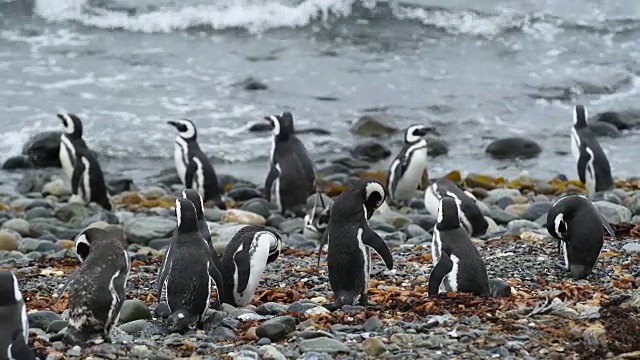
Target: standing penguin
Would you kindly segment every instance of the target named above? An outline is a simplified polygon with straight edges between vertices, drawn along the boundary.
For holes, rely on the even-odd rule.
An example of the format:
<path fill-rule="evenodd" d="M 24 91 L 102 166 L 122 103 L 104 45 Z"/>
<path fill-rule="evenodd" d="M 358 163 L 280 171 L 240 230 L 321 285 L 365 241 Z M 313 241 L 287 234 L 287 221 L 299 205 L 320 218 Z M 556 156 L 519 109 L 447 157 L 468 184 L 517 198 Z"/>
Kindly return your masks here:
<path fill-rule="evenodd" d="M 564 261 L 563 269 L 570 271 L 572 278 L 577 280 L 582 279 L 590 274 L 599 256 L 603 245 L 604 227 L 614 239 L 614 232 L 607 221 L 601 215 L 589 199 L 581 195 L 569 195 L 558 200 L 548 212 L 546 226 L 549 233 L 561 243 Z"/>
<path fill-rule="evenodd" d="M 423 125 L 411 125 L 405 132 L 404 141 L 404 145 L 400 152 L 392 162 L 388 174 L 388 182 L 389 200 L 393 202 L 405 201 L 409 200 L 415 195 L 416 191 L 422 180 L 423 174 L 427 166 L 427 142 L 424 136 L 433 129 Z"/>
<path fill-rule="evenodd" d="M 459 208 L 454 198 L 446 196 L 440 199 L 437 222 L 434 228 L 432 246 L 432 259 L 435 266 L 429 278 L 429 295 L 434 295 L 440 292 L 456 291 L 472 293 L 479 296 L 490 296 L 489 282 L 485 265 L 481 258 L 479 253 L 471 241 L 467 232 L 460 227 Z"/>
<path fill-rule="evenodd" d="M 80 233 L 76 238 L 74 243 L 76 252 L 82 264 L 78 270 L 73 274 L 67 283 L 70 287 L 70 292 L 68 305 L 69 311 L 69 325 L 63 339 L 65 343 L 73 345 L 85 343 L 92 340 L 101 338 L 106 342 L 110 342 L 112 332 L 118 321 L 122 305 L 125 299 L 125 288 L 130 269 L 130 260 L 128 254 L 119 241 L 102 229 L 94 228 L 89 228 Z"/>
<path fill-rule="evenodd" d="M 78 197 L 85 203 L 95 202 L 107 210 L 111 210 L 112 206 L 110 202 L 104 176 L 99 163 L 94 154 L 87 146 L 82 137 L 83 133 L 82 121 L 75 114 L 58 114 L 64 125 L 65 133 L 61 136 L 61 140 L 59 156 L 64 171 L 71 180 L 71 189 L 74 196 Z"/>
<path fill-rule="evenodd" d="M 281 115 L 274 115 L 265 117 L 271 124 L 273 128 L 273 141 L 270 159 L 270 169 L 265 182 L 265 196 L 267 200 L 275 203 L 283 214 L 288 210 L 296 214 L 302 213 L 307 197 L 314 192 L 315 174 L 313 164 L 304 145 L 294 133 L 293 115 L 289 112 L 285 112 Z"/>
<path fill-rule="evenodd" d="M 602 148 L 588 126 L 587 115 L 587 109 L 582 105 L 578 105 L 574 108 L 573 117 L 573 125 L 571 131 L 571 147 L 572 153 L 577 163 L 577 171 L 580 179 L 587 189 L 590 195 L 594 193 L 611 189 L 613 186 L 613 181 L 609 162 Z"/>
<path fill-rule="evenodd" d="M 320 240 L 328 225 L 330 214 L 330 208 L 334 201 L 329 197 L 318 192 L 308 197 L 306 205 L 306 214 L 304 220 L 304 225 L 303 234 L 307 239 L 314 240 Z"/>
<path fill-rule="evenodd" d="M 28 360 L 35 360 L 36 358 L 28 343 L 29 324 L 27 317 L 26 309 L 16 276 L 10 271 L 0 270 L 0 324 L 2 324 L 2 330 L 0 330 L 0 360 L 9 360 L 13 359 Z"/>
<path fill-rule="evenodd" d="M 162 263 L 157 283 L 158 287 L 158 303 L 167 303 L 170 314 L 167 322 L 171 331 L 182 331 L 202 320 L 209 306 L 211 294 L 211 288 L 214 284 L 218 290 L 219 299 L 223 299 L 223 281 L 219 271 L 212 261 L 209 246 L 199 232 L 195 207 L 191 201 L 185 198 L 177 198 L 176 206 L 177 227 L 173 235 Z"/>
<path fill-rule="evenodd" d="M 393 257 L 387 245 L 382 238 L 369 227 L 368 222 L 371 213 L 381 205 L 386 199 L 386 191 L 380 182 L 370 179 L 363 179 L 347 187 L 335 200 L 332 206 L 328 227 L 324 235 L 329 244 L 328 259 L 329 281 L 335 296 L 334 304 L 338 309 L 345 305 L 355 305 L 357 300 L 360 305 L 368 306 L 368 285 L 371 261 L 369 247 L 380 255 L 388 269 L 393 269 Z"/>
<path fill-rule="evenodd" d="M 486 233 L 488 226 L 488 222 L 484 217 L 477 203 L 475 196 L 469 192 L 463 190 L 456 184 L 447 178 L 443 177 L 434 182 L 425 192 L 425 205 L 428 211 L 432 214 L 438 214 L 440 206 L 440 201 L 443 197 L 448 196 L 453 198 L 458 206 L 458 213 L 459 211 L 461 225 L 468 234 L 472 236 L 480 236 Z"/>
<path fill-rule="evenodd" d="M 176 169 L 179 177 L 184 187 L 188 189 L 196 189 L 201 195 L 206 203 L 211 200 L 220 208 L 225 210 L 226 206 L 221 198 L 221 192 L 216 174 L 211 163 L 200 148 L 197 142 L 197 131 L 195 125 L 190 120 L 184 119 L 167 122 L 176 128 L 179 132 L 175 140 L 174 157 Z"/>
<path fill-rule="evenodd" d="M 266 266 L 277 259 L 282 249 L 282 240 L 279 234 L 259 225 L 250 225 L 240 229 L 234 236 L 227 246 L 222 259 L 222 271 L 225 287 L 225 302 L 234 306 L 244 306 L 250 303 Z"/>
<path fill-rule="evenodd" d="M 211 236 L 210 229 L 207 222 L 204 217 L 204 208 L 203 199 L 197 191 L 193 189 L 185 189 L 182 194 L 183 198 L 190 200 L 193 204 L 196 210 L 197 224 L 200 234 L 207 243 L 209 247 L 211 254 L 213 262 L 217 269 L 221 269 L 220 257 L 214 248 L 212 242 Z"/>

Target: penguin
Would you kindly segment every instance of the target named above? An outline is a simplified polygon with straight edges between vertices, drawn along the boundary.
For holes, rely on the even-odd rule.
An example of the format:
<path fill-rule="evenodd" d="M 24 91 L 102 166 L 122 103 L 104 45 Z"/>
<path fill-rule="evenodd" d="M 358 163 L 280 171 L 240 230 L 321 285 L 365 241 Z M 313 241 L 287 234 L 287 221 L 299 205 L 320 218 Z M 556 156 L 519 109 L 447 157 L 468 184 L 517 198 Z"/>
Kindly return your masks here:
<path fill-rule="evenodd" d="M 588 126 L 587 115 L 587 109 L 582 105 L 576 105 L 573 112 L 573 125 L 571 131 L 571 150 L 577 164 L 577 170 L 579 178 L 586 187 L 590 196 L 597 192 L 609 190 L 613 187 L 613 181 L 609 162 L 602 148 Z"/>
<path fill-rule="evenodd" d="M 174 159 L 177 172 L 180 179 L 184 187 L 188 189 L 192 188 L 197 190 L 203 198 L 204 202 L 213 201 L 215 205 L 222 209 L 226 209 L 226 206 L 222 200 L 222 196 L 216 173 L 211 163 L 200 148 L 197 139 L 197 130 L 194 124 L 190 120 L 184 119 L 173 121 L 168 121 L 169 124 L 175 127 L 178 131 L 175 141 L 174 154 Z"/>
<path fill-rule="evenodd" d="M 209 306 L 212 286 L 217 286 L 219 300 L 224 298 L 223 283 L 222 277 L 212 260 L 209 245 L 199 233 L 196 211 L 195 207 L 191 201 L 185 198 L 177 198 L 175 208 L 177 220 L 177 225 L 162 263 L 157 282 L 159 304 L 165 303 L 170 313 L 166 322 L 171 332 L 182 332 L 202 321 Z"/>
<path fill-rule="evenodd" d="M 222 259 L 222 273 L 224 277 L 226 299 L 223 301 L 237 307 L 243 307 L 250 303 L 267 264 L 274 262 L 279 256 L 282 250 L 282 240 L 279 234 L 262 226 L 250 225 L 239 229 L 227 246 Z"/>
<path fill-rule="evenodd" d="M 424 136 L 433 129 L 423 125 L 413 125 L 406 129 L 404 137 L 404 146 L 391 164 L 388 173 L 388 182 L 389 200 L 394 203 L 410 200 L 415 194 L 418 187 L 422 181 L 423 173 L 426 171 L 428 150 L 427 149 L 427 141 Z"/>
<path fill-rule="evenodd" d="M 285 112 L 281 115 L 273 115 L 264 117 L 272 126 L 273 140 L 270 157 L 270 168 L 265 183 L 265 196 L 268 201 L 275 203 L 283 215 L 288 211 L 301 216 L 302 210 L 308 196 L 314 192 L 315 180 L 315 172 L 313 164 L 304 145 L 294 133 L 293 115 L 289 112 Z"/>
<path fill-rule="evenodd" d="M 328 261 L 329 281 L 335 297 L 334 306 L 340 308 L 345 305 L 355 305 L 356 301 L 363 306 L 368 307 L 368 284 L 371 263 L 369 247 L 377 252 L 381 257 L 388 269 L 393 269 L 393 257 L 387 245 L 382 238 L 369 227 L 368 223 L 369 215 L 386 200 L 386 191 L 383 185 L 375 179 L 361 179 L 347 187 L 335 200 L 332 206 L 328 227 L 324 235 L 329 245 L 327 263 Z"/>
<path fill-rule="evenodd" d="M 432 246 L 432 259 L 434 266 L 429 278 L 428 291 L 430 296 L 435 295 L 441 292 L 456 291 L 473 293 L 478 296 L 490 296 L 490 287 L 486 267 L 478 251 L 472 242 L 467 232 L 460 227 L 460 218 L 458 214 L 459 208 L 456 200 L 449 196 L 444 196 L 440 200 L 437 222 L 434 228 Z"/>
<path fill-rule="evenodd" d="M 10 360 L 14 359 L 27 360 L 35 360 L 36 356 L 28 344 L 29 325 L 27 316 L 26 307 L 19 286 L 18 280 L 13 272 L 5 270 L 0 270 L 0 324 L 2 324 L 2 329 L 0 332 L 0 360 Z"/>
<path fill-rule="evenodd" d="M 304 221 L 303 235 L 308 239 L 313 240 L 320 240 L 328 225 L 330 214 L 330 208 L 333 203 L 332 199 L 318 192 L 312 195 L 307 199 L 306 210 Z"/>
<path fill-rule="evenodd" d="M 57 114 L 57 117 L 63 122 L 64 132 L 61 136 L 60 142 L 59 157 L 63 170 L 70 180 L 73 174 L 73 170 L 75 166 L 76 158 L 76 149 L 88 149 L 88 148 L 83 138 L 83 128 L 81 120 L 74 114 L 66 113 L 68 114 Z"/>
<path fill-rule="evenodd" d="M 487 232 L 488 222 L 484 217 L 477 203 L 477 200 L 473 194 L 460 188 L 457 184 L 447 178 L 443 177 L 434 182 L 425 192 L 425 205 L 427 209 L 431 214 L 435 214 L 439 213 L 440 201 L 443 197 L 448 196 L 454 198 L 457 205 L 458 205 L 461 225 L 466 232 L 471 236 L 475 237 L 483 235 Z"/>
<path fill-rule="evenodd" d="M 589 199 L 582 195 L 569 195 L 558 200 L 548 212 L 546 226 L 549 233 L 552 237 L 556 238 L 561 246 L 565 264 L 559 266 L 570 273 L 573 279 L 578 280 L 587 277 L 591 272 L 600 254 L 603 244 L 604 228 L 615 240 L 615 234 L 609 223 L 605 220 Z"/>
<path fill-rule="evenodd" d="M 81 345 L 90 341 L 97 342 L 111 342 L 111 335 L 118 321 L 122 305 L 125 299 L 125 289 L 131 265 L 129 255 L 120 242 L 104 230 L 96 228 L 90 228 L 81 232 L 74 241 L 74 246 L 81 265 L 71 276 L 61 291 L 62 295 L 68 285 L 70 293 L 68 305 L 69 311 L 69 325 L 62 341 L 70 345 Z"/>
<path fill-rule="evenodd" d="M 183 189 L 182 197 L 187 199 L 192 202 L 194 206 L 196 211 L 197 225 L 200 233 L 203 238 L 208 244 L 213 262 L 217 269 L 221 269 L 221 262 L 219 254 L 216 251 L 213 246 L 211 236 L 210 229 L 207 222 L 204 217 L 204 207 L 203 200 L 199 193 L 194 189 Z"/>
<path fill-rule="evenodd" d="M 83 133 L 82 121 L 75 114 L 57 114 L 58 118 L 60 118 L 63 123 L 65 131 L 61 136 L 61 140 L 59 156 L 64 171 L 71 181 L 71 190 L 75 197 L 80 199 L 86 204 L 94 202 L 107 210 L 112 210 L 112 206 L 109 199 L 108 191 L 101 168 L 94 154 L 87 146 L 82 137 Z"/>

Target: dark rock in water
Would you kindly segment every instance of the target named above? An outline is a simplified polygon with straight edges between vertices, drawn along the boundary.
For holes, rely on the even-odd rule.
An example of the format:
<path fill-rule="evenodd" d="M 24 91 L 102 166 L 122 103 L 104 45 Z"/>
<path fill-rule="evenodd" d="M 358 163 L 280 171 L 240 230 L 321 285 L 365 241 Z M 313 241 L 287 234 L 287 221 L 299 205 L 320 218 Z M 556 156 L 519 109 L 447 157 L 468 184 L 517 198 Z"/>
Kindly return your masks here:
<path fill-rule="evenodd" d="M 246 201 L 251 199 L 258 198 L 262 197 L 262 193 L 258 190 L 256 188 L 252 187 L 242 184 L 238 184 L 238 185 L 232 188 L 226 195 L 236 201 Z"/>
<path fill-rule="evenodd" d="M 542 150 L 538 144 L 532 140 L 518 137 L 510 137 L 512 138 L 507 138 L 495 140 L 486 148 L 486 152 L 495 158 L 500 159 L 531 158 L 538 156 Z"/>
<path fill-rule="evenodd" d="M 268 338 L 272 341 L 278 341 L 282 339 L 289 333 L 294 331 L 296 326 L 295 322 L 295 318 L 291 316 L 280 316 L 266 321 L 262 324 L 256 329 L 256 335 L 261 338 Z"/>
<path fill-rule="evenodd" d="M 241 87 L 246 90 L 249 91 L 265 90 L 269 88 L 268 87 L 265 83 L 258 80 L 252 77 L 249 77 L 244 80 L 237 83 L 234 85 Z"/>
<path fill-rule="evenodd" d="M 46 331 L 50 325 L 53 321 L 62 320 L 62 318 L 57 314 L 51 311 L 37 311 L 27 315 L 28 320 L 30 328 L 37 328 Z"/>
<path fill-rule="evenodd" d="M 530 205 L 525 211 L 521 218 L 532 221 L 535 221 L 543 215 L 548 213 L 552 206 L 551 202 L 535 202 Z"/>
<path fill-rule="evenodd" d="M 168 186 L 176 184 L 181 184 L 181 181 L 174 166 L 166 169 L 161 170 L 159 174 L 152 177 L 153 182 L 157 184 L 162 184 Z M 220 180 L 220 177 L 217 178 Z"/>
<path fill-rule="evenodd" d="M 2 169 L 7 170 L 25 169 L 29 169 L 34 168 L 34 165 L 28 157 L 23 155 L 14 156 L 7 159 L 2 165 Z"/>
<path fill-rule="evenodd" d="M 596 121 L 608 123 L 613 125 L 620 130 L 624 130 L 636 128 L 640 127 L 640 109 L 628 109 L 630 110 L 618 111 L 610 111 L 598 114 L 595 117 Z"/>
<path fill-rule="evenodd" d="M 251 125 L 248 130 L 250 132 L 266 132 L 270 131 L 274 128 L 273 127 L 270 123 L 265 121 L 266 122 L 257 122 Z"/>
<path fill-rule="evenodd" d="M 338 164 L 343 165 L 348 168 L 351 169 L 367 169 L 369 168 L 369 164 L 367 162 L 349 157 L 344 157 L 346 158 L 342 158 L 334 160 L 334 164 Z"/>
<path fill-rule="evenodd" d="M 378 142 L 371 140 L 358 144 L 350 153 L 355 157 L 364 160 L 374 162 L 388 158 L 391 154 L 391 151 L 384 145 Z"/>
<path fill-rule="evenodd" d="M 60 138 L 62 133 L 58 131 L 45 131 L 37 134 L 31 137 L 31 138 L 24 146 L 21 153 L 28 156 L 32 164 L 36 167 L 62 167 L 59 158 Z"/>
<path fill-rule="evenodd" d="M 428 156 L 433 158 L 439 156 L 448 154 L 448 144 L 442 139 L 438 137 L 431 136 L 427 136 L 426 139 L 427 140 Z"/>
<path fill-rule="evenodd" d="M 51 176 L 50 172 L 43 170 L 29 170 L 25 172 L 22 178 L 19 182 L 16 187 L 16 191 L 21 194 L 27 194 L 33 192 L 42 192 L 43 186 L 51 180 Z"/>
<path fill-rule="evenodd" d="M 303 129 L 295 130 L 296 135 L 297 134 L 304 134 L 323 135 L 331 135 L 331 132 L 325 129 L 317 128 L 305 128 L 307 129 Z"/>
<path fill-rule="evenodd" d="M 593 134 L 600 137 L 608 137 L 617 138 L 621 136 L 621 133 L 615 125 L 606 122 L 598 121 L 591 121 L 588 125 Z"/>
<path fill-rule="evenodd" d="M 352 133 L 360 136 L 377 137 L 394 134 L 400 130 L 397 127 L 390 119 L 382 117 L 378 115 L 364 115 L 358 119 L 356 123 L 352 125 L 351 130 Z"/>
<path fill-rule="evenodd" d="M 270 205 L 265 198 L 254 198 L 249 200 L 242 204 L 241 208 L 239 209 L 247 211 L 263 216 L 261 217 L 268 218 L 270 215 Z"/>
<path fill-rule="evenodd" d="M 511 293 L 511 286 L 505 281 L 501 279 L 495 278 L 489 280 L 489 285 L 490 293 L 492 297 L 509 297 Z"/>
<path fill-rule="evenodd" d="M 107 186 L 110 194 L 113 195 L 119 194 L 125 191 L 135 191 L 140 190 L 135 185 L 133 179 L 127 178 L 118 178 L 112 179 L 107 181 Z"/>
<path fill-rule="evenodd" d="M 221 190 L 222 191 L 224 191 L 224 189 L 231 188 L 235 185 L 243 184 L 247 186 L 254 187 L 256 186 L 246 181 L 241 180 L 237 178 L 232 175 L 226 174 L 217 174 L 218 183 Z"/>
<path fill-rule="evenodd" d="M 318 176 L 323 177 L 330 175 L 337 174 L 347 174 L 350 172 L 350 168 L 342 164 L 337 163 L 333 164 L 326 165 L 317 169 L 317 172 Z"/>

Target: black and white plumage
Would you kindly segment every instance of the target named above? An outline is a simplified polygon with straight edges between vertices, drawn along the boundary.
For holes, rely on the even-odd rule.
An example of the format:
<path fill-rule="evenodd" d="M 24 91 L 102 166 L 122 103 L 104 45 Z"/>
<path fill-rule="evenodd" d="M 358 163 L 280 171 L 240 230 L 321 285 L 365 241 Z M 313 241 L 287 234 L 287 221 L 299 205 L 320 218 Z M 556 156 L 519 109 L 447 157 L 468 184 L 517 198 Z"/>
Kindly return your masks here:
<path fill-rule="evenodd" d="M 332 206 L 328 227 L 323 237 L 329 244 L 328 254 L 327 258 L 330 284 L 335 296 L 334 305 L 339 308 L 345 305 L 355 305 L 356 301 L 363 306 L 368 306 L 368 284 L 371 267 L 370 248 L 380 255 L 388 269 L 393 269 L 393 257 L 387 245 L 382 238 L 369 227 L 368 222 L 370 215 L 386 200 L 386 191 L 383 185 L 375 179 L 362 179 L 346 188 L 335 200 Z"/>
<path fill-rule="evenodd" d="M 440 292 L 456 291 L 472 293 L 479 296 L 490 296 L 489 282 L 485 265 L 478 251 L 472 242 L 467 232 L 460 227 L 459 208 L 454 198 L 446 196 L 440 199 L 440 203 L 437 222 L 434 228 L 432 246 L 432 260 L 435 265 L 429 278 L 429 295 L 434 295 Z"/>
<path fill-rule="evenodd" d="M 444 177 L 434 182 L 425 192 L 425 205 L 428 211 L 432 214 L 438 214 L 440 206 L 440 201 L 443 197 L 448 196 L 453 198 L 458 206 L 461 226 L 470 236 L 480 236 L 486 233 L 488 226 L 488 222 L 484 217 L 478 205 L 475 196 L 469 192 L 462 189 L 452 181 Z"/>
<path fill-rule="evenodd" d="M 221 274 L 212 261 L 212 257 L 207 243 L 199 232 L 195 207 L 191 201 L 185 198 L 177 198 L 176 203 L 176 216 L 178 221 L 177 225 L 162 263 L 157 283 L 158 289 L 158 301 L 167 305 L 170 313 L 167 322 L 171 331 L 184 331 L 201 320 L 209 307 L 212 287 L 215 285 L 218 290 L 219 299 L 223 298 L 223 282 Z"/>
<path fill-rule="evenodd" d="M 71 190 L 75 197 L 79 198 L 86 204 L 94 202 L 108 210 L 112 209 L 103 173 L 99 163 L 93 152 L 88 148 L 82 137 L 83 133 L 83 128 L 81 120 L 75 114 L 58 114 L 57 116 L 63 123 L 65 131 L 62 135 L 59 155 L 63 170 L 71 180 Z"/>
<path fill-rule="evenodd" d="M 304 220 L 303 234 L 307 239 L 314 240 L 320 240 L 328 225 L 330 214 L 330 208 L 333 203 L 333 199 L 318 192 L 308 197 L 306 205 L 306 214 Z"/>
<path fill-rule="evenodd" d="M 388 182 L 389 200 L 393 202 L 406 201 L 412 199 L 423 178 L 423 174 L 427 167 L 427 158 L 428 154 L 427 145 L 427 141 L 424 137 L 432 128 L 422 125 L 412 125 L 405 131 L 404 140 L 404 146 L 391 164 L 388 173 Z"/>
<path fill-rule="evenodd" d="M 558 200 L 548 212 L 546 226 L 549 234 L 558 240 L 558 245 L 562 247 L 564 263 L 561 267 L 570 272 L 573 279 L 582 279 L 590 274 L 600 254 L 603 244 L 604 228 L 615 239 L 615 234 L 608 223 L 597 210 L 590 200 L 581 195 L 569 195 Z"/>
<path fill-rule="evenodd" d="M 293 115 L 289 112 L 285 112 L 281 115 L 266 116 L 265 119 L 270 122 L 273 128 L 273 140 L 270 158 L 270 168 L 265 183 L 265 195 L 266 199 L 276 204 L 283 214 L 287 211 L 302 215 L 306 199 L 314 192 L 315 174 L 313 164 L 304 145 L 297 137 L 294 132 Z"/>
<path fill-rule="evenodd" d="M 0 330 L 0 360 L 35 360 L 36 358 L 28 343 L 29 325 L 27 317 L 26 308 L 15 274 L 10 271 L 0 270 L 0 323 L 2 327 Z"/>
<path fill-rule="evenodd" d="M 101 341 L 110 342 L 112 332 L 118 321 L 122 305 L 125 299 L 125 288 L 130 269 L 130 260 L 127 252 L 119 241 L 102 229 L 94 228 L 89 228 L 80 233 L 76 238 L 74 244 L 77 255 L 82 264 L 78 270 L 72 274 L 61 293 L 69 286 L 69 323 L 63 341 L 69 344 L 83 344 L 89 341 Z"/>
<path fill-rule="evenodd" d="M 588 126 L 587 111 L 583 105 L 578 105 L 574 108 L 573 115 L 573 125 L 571 131 L 571 151 L 577 163 L 577 170 L 579 178 L 586 187 L 590 195 L 596 192 L 610 190 L 613 186 L 613 181 L 609 162 L 604 152 L 599 143 Z"/>
<path fill-rule="evenodd" d="M 183 198 L 185 198 L 191 201 L 195 207 L 197 220 L 198 229 L 201 235 L 208 245 L 211 253 L 212 260 L 217 269 L 221 269 L 221 264 L 219 255 L 214 248 L 212 242 L 210 229 L 207 222 L 204 217 L 204 207 L 203 200 L 199 193 L 194 189 L 185 189 L 182 194 Z"/>
<path fill-rule="evenodd" d="M 224 278 L 226 298 L 223 302 L 236 306 L 245 306 L 252 301 L 255 291 L 268 264 L 276 260 L 282 251 L 282 240 L 279 234 L 262 226 L 250 225 L 239 229 L 227 246 L 222 259 L 222 273 Z"/>
<path fill-rule="evenodd" d="M 215 205 L 222 209 L 227 208 L 222 199 L 221 192 L 216 174 L 212 164 L 200 148 L 197 139 L 197 130 L 194 124 L 190 120 L 184 119 L 174 121 L 169 121 L 168 124 L 172 125 L 178 130 L 178 134 L 175 140 L 174 159 L 177 173 L 184 187 L 188 189 L 196 189 L 203 198 L 204 202 L 213 201 Z"/>

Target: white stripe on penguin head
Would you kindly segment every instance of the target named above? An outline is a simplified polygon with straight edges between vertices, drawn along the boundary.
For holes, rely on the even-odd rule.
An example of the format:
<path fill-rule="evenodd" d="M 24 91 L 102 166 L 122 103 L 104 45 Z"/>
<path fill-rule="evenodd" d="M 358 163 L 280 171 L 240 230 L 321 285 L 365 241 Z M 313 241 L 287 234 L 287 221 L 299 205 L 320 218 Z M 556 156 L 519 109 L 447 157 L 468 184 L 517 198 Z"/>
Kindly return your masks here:
<path fill-rule="evenodd" d="M 381 197 L 380 201 L 376 204 L 376 208 L 380 207 L 385 200 L 386 198 L 386 192 L 382 186 L 379 183 L 375 182 L 368 182 L 366 185 L 365 189 L 366 193 L 366 198 L 367 202 L 373 193 L 378 193 Z"/>
<path fill-rule="evenodd" d="M 272 131 L 273 135 L 277 136 L 280 134 L 281 130 L 281 126 L 279 118 L 275 115 L 272 115 L 268 118 L 272 121 L 273 125 L 273 129 Z"/>
<path fill-rule="evenodd" d="M 443 221 L 443 198 L 440 198 L 438 210 L 437 223 L 442 223 Z"/>
<path fill-rule="evenodd" d="M 185 126 L 187 130 L 181 131 L 179 131 L 179 135 L 183 138 L 188 139 L 193 138 L 196 134 L 196 129 L 194 124 L 190 121 L 186 119 L 181 119 L 177 120 L 177 122 Z"/>
<path fill-rule="evenodd" d="M 68 134 L 73 134 L 75 130 L 75 124 L 73 120 L 68 113 L 66 113 L 62 115 L 65 121 L 65 132 Z"/>
<path fill-rule="evenodd" d="M 565 226 L 565 231 L 567 230 L 566 227 L 566 225 L 564 224 L 563 215 L 561 212 L 560 214 L 558 214 L 554 220 L 555 230 L 556 235 L 560 238 L 563 238 L 562 232 L 560 230 L 560 225 L 563 225 Z"/>
<path fill-rule="evenodd" d="M 86 245 L 90 250 L 90 244 L 85 234 L 83 233 L 78 236 L 75 241 L 74 248 L 75 246 L 76 253 L 80 261 L 83 262 L 87 258 L 83 258 L 80 254 L 78 250 L 79 245 L 82 244 Z"/>

